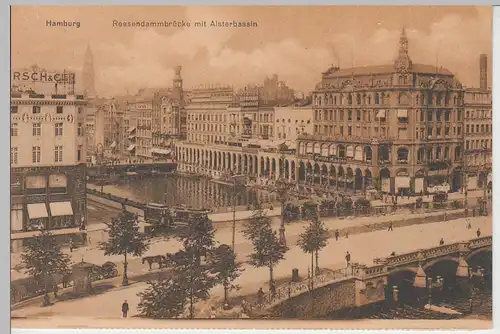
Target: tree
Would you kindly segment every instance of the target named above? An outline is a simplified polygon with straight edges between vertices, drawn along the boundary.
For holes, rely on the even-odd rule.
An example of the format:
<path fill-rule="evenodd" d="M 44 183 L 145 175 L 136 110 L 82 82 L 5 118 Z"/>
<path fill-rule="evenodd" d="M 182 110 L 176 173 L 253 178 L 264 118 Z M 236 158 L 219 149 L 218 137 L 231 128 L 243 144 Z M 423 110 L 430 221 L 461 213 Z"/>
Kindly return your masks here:
<path fill-rule="evenodd" d="M 187 298 L 186 295 L 187 289 L 185 283 L 174 276 L 167 279 L 161 279 L 157 281 L 151 281 L 147 282 L 149 286 L 146 290 L 137 294 L 140 299 L 138 306 L 141 315 L 150 318 L 162 319 L 171 318 L 175 318 L 184 312 L 186 305 Z"/>
<path fill-rule="evenodd" d="M 311 253 L 311 273 L 313 273 L 314 265 L 314 253 L 316 256 L 316 274 L 319 274 L 319 251 L 327 245 L 328 241 L 328 230 L 324 226 L 323 222 L 319 221 L 318 217 L 313 217 L 310 223 L 305 229 L 303 233 L 299 236 L 298 245 L 305 253 Z"/>
<path fill-rule="evenodd" d="M 196 262 L 199 266 L 201 263 L 201 255 L 205 256 L 211 252 L 215 245 L 215 231 L 212 222 L 206 214 L 201 214 L 192 218 L 186 226 L 186 227 L 179 231 L 178 238 L 183 244 L 185 250 L 189 249 L 195 251 Z"/>
<path fill-rule="evenodd" d="M 172 265 L 173 269 L 173 278 L 177 283 L 177 287 L 184 289 L 184 292 L 178 294 L 184 297 L 185 302 L 189 307 L 189 317 L 194 320 L 195 312 L 194 306 L 196 302 L 209 299 L 209 291 L 214 287 L 217 282 L 216 275 L 212 274 L 209 266 L 201 266 L 199 263 L 199 251 L 193 247 L 185 247 L 185 249 L 179 251 L 173 255 L 168 256 L 168 260 Z"/>
<path fill-rule="evenodd" d="M 42 230 L 41 233 L 29 240 L 25 251 L 21 255 L 21 261 L 20 268 L 25 269 L 27 274 L 32 277 L 37 284 L 43 284 L 45 297 L 43 305 L 46 306 L 50 303 L 48 294 L 54 280 L 54 274 L 65 275 L 69 270 L 71 261 L 69 256 L 63 253 L 52 234 L 47 230 Z"/>
<path fill-rule="evenodd" d="M 234 285 L 233 283 L 240 275 L 242 270 L 241 268 L 241 264 L 236 262 L 236 255 L 230 246 L 223 244 L 217 248 L 213 255 L 213 261 L 214 265 L 212 271 L 212 272 L 217 274 L 216 280 L 222 284 L 224 288 L 224 305 L 228 304 L 228 292 L 234 289 L 239 289 L 239 285 Z"/>
<path fill-rule="evenodd" d="M 253 252 L 248 256 L 250 264 L 255 267 L 268 267 L 270 275 L 269 286 L 272 292 L 274 289 L 273 268 L 283 259 L 288 248 L 280 242 L 277 232 L 272 230 L 271 221 L 260 207 L 257 207 L 249 221 L 244 227 L 243 234 L 252 241 L 253 247 Z"/>
<path fill-rule="evenodd" d="M 147 236 L 139 231 L 138 217 L 130 212 L 124 210 L 118 214 L 118 216 L 112 219 L 111 223 L 107 223 L 109 230 L 109 237 L 107 242 L 100 243 L 101 249 L 103 249 L 106 255 L 124 255 L 124 272 L 122 285 L 128 285 L 127 266 L 127 255 L 140 256 L 146 252 L 149 247 Z"/>

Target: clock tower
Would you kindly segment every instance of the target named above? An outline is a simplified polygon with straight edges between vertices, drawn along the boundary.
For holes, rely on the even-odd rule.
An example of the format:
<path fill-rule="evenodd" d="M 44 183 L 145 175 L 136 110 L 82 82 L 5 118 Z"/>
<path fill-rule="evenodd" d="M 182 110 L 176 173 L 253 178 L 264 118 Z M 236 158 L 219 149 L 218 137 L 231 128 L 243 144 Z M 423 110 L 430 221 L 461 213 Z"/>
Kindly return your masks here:
<path fill-rule="evenodd" d="M 400 37 L 399 42 L 399 48 L 398 55 L 395 61 L 394 66 L 397 71 L 401 73 L 406 73 L 411 70 L 412 64 L 412 62 L 408 54 L 408 39 L 406 35 L 405 28 L 403 27 Z"/>
<path fill-rule="evenodd" d="M 174 74 L 172 92 L 171 98 L 175 101 L 181 103 L 182 105 L 183 97 L 183 80 L 181 76 L 181 72 L 182 68 L 181 66 L 178 66 L 174 67 Z"/>

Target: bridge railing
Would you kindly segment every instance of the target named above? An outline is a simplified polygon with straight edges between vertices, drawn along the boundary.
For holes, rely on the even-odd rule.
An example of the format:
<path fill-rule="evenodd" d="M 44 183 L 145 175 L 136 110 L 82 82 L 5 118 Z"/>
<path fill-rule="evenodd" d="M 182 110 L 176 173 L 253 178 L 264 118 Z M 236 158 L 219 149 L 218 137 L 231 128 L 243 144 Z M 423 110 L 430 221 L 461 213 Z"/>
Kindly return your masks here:
<path fill-rule="evenodd" d="M 259 309 L 266 309 L 306 292 L 310 291 L 313 289 L 330 284 L 336 281 L 341 281 L 353 277 L 353 271 L 351 267 L 349 267 L 326 272 L 299 282 L 290 282 L 286 285 L 278 287 L 274 292 L 271 291 L 263 295 L 262 301 L 258 301 L 252 304 L 252 308 Z"/>
<path fill-rule="evenodd" d="M 481 237 L 470 241 L 469 248 L 474 249 L 492 245 L 492 236 L 484 236 L 486 237 Z"/>
<path fill-rule="evenodd" d="M 391 256 L 383 258 L 375 258 L 373 262 L 377 265 L 380 264 L 384 264 L 390 267 L 421 261 L 428 259 L 456 253 L 466 249 L 472 249 L 492 245 L 492 236 L 485 236 L 467 241 L 434 247 L 427 249 L 421 249 L 413 252 Z"/>
<path fill-rule="evenodd" d="M 98 190 L 90 188 L 87 188 L 87 193 L 90 194 L 104 198 L 121 204 L 125 204 L 131 206 L 141 209 L 144 209 L 145 205 L 146 204 L 142 203 L 124 198 L 114 195 L 107 193 L 103 193 Z"/>

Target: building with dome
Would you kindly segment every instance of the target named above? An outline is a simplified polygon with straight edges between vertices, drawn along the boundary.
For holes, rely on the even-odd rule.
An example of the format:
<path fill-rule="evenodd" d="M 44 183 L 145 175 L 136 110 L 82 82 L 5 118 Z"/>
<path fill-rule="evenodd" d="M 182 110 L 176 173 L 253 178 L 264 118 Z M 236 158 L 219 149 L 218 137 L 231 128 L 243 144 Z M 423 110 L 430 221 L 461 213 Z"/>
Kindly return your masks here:
<path fill-rule="evenodd" d="M 299 184 L 339 191 L 362 191 L 371 186 L 387 193 L 417 193 L 437 190 L 438 186 L 451 187 L 452 192 L 460 190 L 462 185 L 462 157 L 464 141 L 464 88 L 457 78 L 447 69 L 430 65 L 413 63 L 408 50 L 408 40 L 404 28 L 400 36 L 397 56 L 392 64 L 341 69 L 333 66 L 323 73 L 321 80 L 313 92 L 313 134 L 299 136 L 297 140 L 297 171 Z"/>

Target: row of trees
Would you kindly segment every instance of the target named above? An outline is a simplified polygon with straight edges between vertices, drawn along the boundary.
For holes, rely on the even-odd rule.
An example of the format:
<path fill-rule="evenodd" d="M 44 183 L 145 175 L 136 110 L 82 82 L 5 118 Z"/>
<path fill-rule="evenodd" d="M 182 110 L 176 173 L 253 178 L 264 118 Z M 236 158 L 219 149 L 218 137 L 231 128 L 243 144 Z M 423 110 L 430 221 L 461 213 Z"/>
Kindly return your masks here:
<path fill-rule="evenodd" d="M 175 228 L 174 237 L 182 242 L 181 249 L 173 254 L 167 254 L 167 265 L 171 269 L 168 277 L 149 282 L 146 290 L 138 294 L 140 298 L 139 310 L 143 316 L 154 318 L 177 318 L 187 310 L 188 317 L 195 318 L 195 304 L 210 297 L 209 291 L 218 284 L 224 287 L 224 305 L 229 304 L 228 297 L 230 291 L 240 287 L 233 282 L 242 274 L 242 264 L 237 261 L 235 251 L 229 245 L 217 245 L 213 224 L 205 214 L 192 219 L 189 224 Z M 280 243 L 278 233 L 272 227 L 271 220 L 260 206 L 256 205 L 252 216 L 245 225 L 243 231 L 244 236 L 252 242 L 253 250 L 248 256 L 248 263 L 255 267 L 267 267 L 269 271 L 269 289 L 272 293 L 276 288 L 273 271 L 277 264 L 285 258 L 288 247 Z M 45 293 L 48 304 L 49 283 L 55 274 L 67 275 L 70 271 L 71 261 L 69 255 L 63 252 L 49 231 L 42 231 L 40 235 L 33 238 L 22 255 L 22 265 L 30 276 L 41 282 L 46 282 Z M 141 256 L 149 249 L 150 239 L 147 234 L 141 232 L 137 216 L 124 210 L 109 223 L 109 239 L 100 245 L 105 255 L 122 255 L 124 259 L 123 286 L 128 284 L 127 266 L 129 256 Z M 319 251 L 327 245 L 328 231 L 315 213 L 311 211 L 311 221 L 300 236 L 298 246 L 305 252 L 311 254 L 311 267 L 314 267 L 313 259 L 316 255 L 316 272 L 319 272 Z M 167 225 L 162 224 L 162 230 Z"/>

